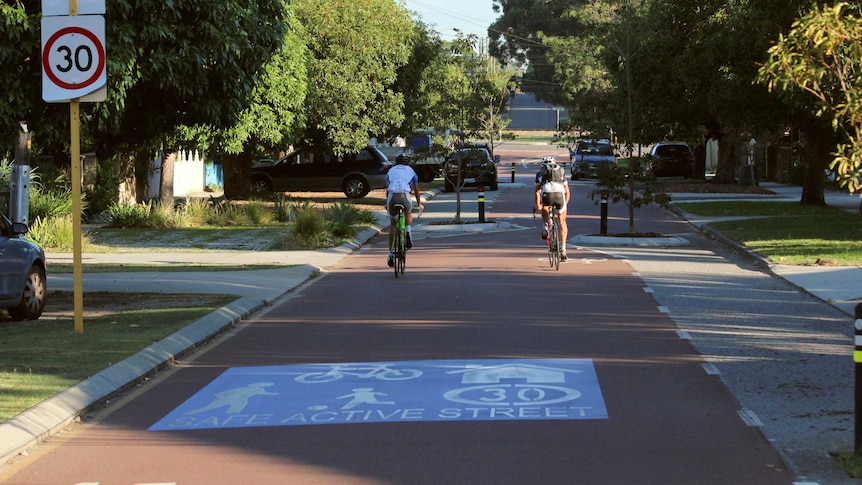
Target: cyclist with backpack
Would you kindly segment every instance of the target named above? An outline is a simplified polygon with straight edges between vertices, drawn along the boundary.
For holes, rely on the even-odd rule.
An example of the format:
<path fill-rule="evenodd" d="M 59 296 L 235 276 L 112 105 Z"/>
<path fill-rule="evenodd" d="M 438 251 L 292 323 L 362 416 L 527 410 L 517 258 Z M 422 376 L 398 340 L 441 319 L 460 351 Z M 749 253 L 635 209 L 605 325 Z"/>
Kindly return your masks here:
<path fill-rule="evenodd" d="M 567 207 L 570 197 L 570 190 L 565 178 L 565 171 L 552 156 L 544 156 L 541 162 L 541 170 L 537 173 L 535 181 L 535 208 L 541 208 L 542 219 L 545 224 L 541 234 L 543 241 L 548 238 L 548 224 L 551 207 L 559 209 L 559 222 L 561 231 L 562 249 L 561 261 L 567 261 L 566 247 L 567 233 L 567 224 L 566 219 Z"/>

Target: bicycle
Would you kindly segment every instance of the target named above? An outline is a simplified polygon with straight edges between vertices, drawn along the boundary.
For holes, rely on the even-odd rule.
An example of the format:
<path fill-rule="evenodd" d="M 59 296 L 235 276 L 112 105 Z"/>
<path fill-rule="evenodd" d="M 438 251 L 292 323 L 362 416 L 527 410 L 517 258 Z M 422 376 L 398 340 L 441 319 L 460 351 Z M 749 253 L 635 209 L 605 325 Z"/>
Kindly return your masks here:
<path fill-rule="evenodd" d="M 339 380 L 346 376 L 352 376 L 364 379 L 374 379 L 388 381 L 397 381 L 414 379 L 421 376 L 423 372 L 417 369 L 398 369 L 389 367 L 392 364 L 372 364 L 365 365 L 337 364 L 332 364 L 330 369 L 325 372 L 313 372 L 300 375 L 294 379 L 296 382 L 307 383 L 324 383 Z"/>
<path fill-rule="evenodd" d="M 390 250 L 394 256 L 395 264 L 393 265 L 396 278 L 399 277 L 399 273 L 403 275 L 406 267 L 406 237 L 407 239 L 405 208 L 402 204 L 395 204 L 394 208 L 397 214 L 392 218 L 396 220 L 394 236 L 392 246 Z"/>
<path fill-rule="evenodd" d="M 547 225 L 548 235 L 546 242 L 548 249 L 548 255 L 550 266 L 558 270 L 562 256 L 562 242 L 561 227 L 559 221 L 560 212 L 558 208 L 553 207 L 549 214 L 549 220 Z M 536 209 L 534 207 L 534 219 Z"/>

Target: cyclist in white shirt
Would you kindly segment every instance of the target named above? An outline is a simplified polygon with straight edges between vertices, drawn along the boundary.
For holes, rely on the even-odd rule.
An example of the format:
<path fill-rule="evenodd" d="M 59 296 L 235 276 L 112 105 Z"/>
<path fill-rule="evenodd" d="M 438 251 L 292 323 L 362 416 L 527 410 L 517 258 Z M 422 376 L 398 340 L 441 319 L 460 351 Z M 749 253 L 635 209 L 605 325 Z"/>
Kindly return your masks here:
<path fill-rule="evenodd" d="M 559 216 L 562 250 L 561 261 L 567 261 L 566 246 L 567 232 L 568 232 L 566 219 L 567 207 L 570 197 L 570 190 L 565 178 L 565 171 L 552 156 L 542 157 L 541 170 L 536 174 L 535 187 L 535 207 L 541 209 L 542 217 L 545 224 L 542 234 L 542 239 L 548 239 L 547 224 L 549 220 L 549 208 L 554 207 L 559 209 Z"/>
<path fill-rule="evenodd" d="M 418 185 L 418 177 L 415 171 L 409 165 L 409 159 L 403 155 L 399 155 L 396 159 L 396 165 L 390 168 L 387 174 L 387 209 L 390 217 L 389 240 L 390 250 L 387 263 L 391 268 L 394 264 L 394 255 L 391 250 L 397 223 L 397 214 L 394 210 L 394 204 L 401 204 L 404 208 L 407 233 L 406 244 L 407 249 L 412 248 L 411 232 L 412 228 L 412 203 L 410 197 L 411 191 L 415 198 L 420 212 L 424 207 L 422 203 Z"/>

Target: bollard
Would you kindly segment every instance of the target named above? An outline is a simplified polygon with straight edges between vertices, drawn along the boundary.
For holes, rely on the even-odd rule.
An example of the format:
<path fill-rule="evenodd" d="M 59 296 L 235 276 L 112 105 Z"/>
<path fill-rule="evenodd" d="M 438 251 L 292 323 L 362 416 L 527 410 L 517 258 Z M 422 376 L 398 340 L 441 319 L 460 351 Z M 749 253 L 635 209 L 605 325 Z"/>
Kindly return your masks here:
<path fill-rule="evenodd" d="M 513 162 L 512 161 L 511 168 L 511 182 L 514 183 L 515 181 L 516 168 L 516 164 Z"/>
<path fill-rule="evenodd" d="M 479 222 L 484 224 L 485 220 L 485 201 L 484 186 L 479 184 L 478 191 L 478 202 Z"/>
<path fill-rule="evenodd" d="M 856 305 L 855 310 L 855 332 L 854 347 L 855 381 L 855 430 L 854 449 L 857 456 L 862 452 L 862 303 Z"/>
<path fill-rule="evenodd" d="M 605 197 L 601 199 L 600 225 L 600 235 L 607 235 L 608 217 L 608 199 Z"/>

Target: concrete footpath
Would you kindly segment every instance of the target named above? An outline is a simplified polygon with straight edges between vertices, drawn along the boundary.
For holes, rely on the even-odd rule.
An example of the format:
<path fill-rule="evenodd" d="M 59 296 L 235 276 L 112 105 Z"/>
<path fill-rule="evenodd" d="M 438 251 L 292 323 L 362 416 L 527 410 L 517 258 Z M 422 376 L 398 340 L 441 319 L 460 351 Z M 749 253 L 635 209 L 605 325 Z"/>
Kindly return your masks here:
<path fill-rule="evenodd" d="M 173 335 L 120 362 L 0 425 L 0 459 L 5 462 L 76 421 L 80 416 L 118 392 L 136 385 L 148 374 L 168 364 L 179 356 L 311 279 L 366 243 L 383 229 L 381 223 L 359 234 L 352 242 L 336 248 L 318 251 L 250 252 L 140 253 L 84 254 L 84 263 L 167 264 L 215 264 L 228 262 L 235 265 L 250 264 L 291 265 L 278 268 L 249 271 L 199 272 L 95 273 L 83 275 L 84 292 L 92 291 L 230 294 L 239 296 L 236 301 L 189 325 Z M 763 263 L 768 271 L 852 316 L 855 305 L 862 302 L 862 267 L 798 267 Z M 772 190 L 776 195 L 757 196 L 733 194 L 673 194 L 674 202 L 690 202 L 708 200 L 799 200 L 802 188 L 763 183 L 762 187 Z M 445 236 L 431 222 L 452 218 L 443 205 L 436 205 L 433 192 L 426 195 L 426 213 L 414 222 L 414 239 Z M 826 203 L 856 212 L 859 206 L 859 197 L 829 192 Z M 72 290 L 72 274 L 49 275 L 49 289 L 54 290 Z M 491 224 L 472 224 L 471 231 L 524 230 L 505 221 Z M 625 249 L 630 253 L 638 252 L 642 243 L 644 256 L 662 242 L 644 240 Z M 709 223 L 715 221 L 680 212 L 690 223 L 709 233 Z M 49 254 L 49 263 L 71 262 L 71 254 Z M 602 240 L 578 240 L 577 245 L 602 246 Z M 464 213 L 465 220 L 475 219 L 476 214 Z M 491 203 L 497 193 L 487 193 Z"/>

